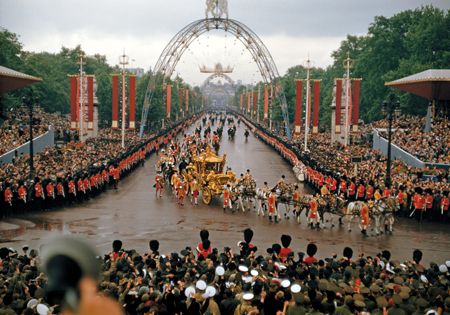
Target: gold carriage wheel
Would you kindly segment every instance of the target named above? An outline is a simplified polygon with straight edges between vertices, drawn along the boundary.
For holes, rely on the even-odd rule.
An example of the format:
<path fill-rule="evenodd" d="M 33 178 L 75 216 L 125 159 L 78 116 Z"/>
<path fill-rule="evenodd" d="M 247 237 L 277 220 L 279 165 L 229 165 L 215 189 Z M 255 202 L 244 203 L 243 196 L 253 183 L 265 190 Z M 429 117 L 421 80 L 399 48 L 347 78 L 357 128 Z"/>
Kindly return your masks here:
<path fill-rule="evenodd" d="M 208 205 L 210 204 L 212 199 L 212 195 L 211 191 L 208 187 L 204 187 L 202 191 L 202 199 L 204 203 L 204 204 Z"/>

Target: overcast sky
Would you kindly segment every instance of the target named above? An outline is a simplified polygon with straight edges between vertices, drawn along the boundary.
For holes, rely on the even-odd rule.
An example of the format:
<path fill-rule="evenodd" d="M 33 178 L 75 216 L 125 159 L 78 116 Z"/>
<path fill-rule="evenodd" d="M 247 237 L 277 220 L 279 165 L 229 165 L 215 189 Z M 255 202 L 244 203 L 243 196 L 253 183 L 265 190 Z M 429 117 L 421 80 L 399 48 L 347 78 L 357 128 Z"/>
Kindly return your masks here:
<path fill-rule="evenodd" d="M 109 64 L 118 64 L 118 57 L 125 49 L 131 60 L 131 66 L 147 69 L 154 66 L 161 52 L 173 36 L 186 25 L 195 20 L 204 18 L 205 10 L 205 0 L 129 0 L 125 1 L 111 0 L 0 0 L 0 25 L 10 31 L 17 33 L 26 50 L 58 52 L 62 46 L 73 48 L 79 43 L 87 54 L 99 53 L 107 56 Z M 361 35 L 366 33 L 375 16 L 381 15 L 389 17 L 403 10 L 416 8 L 428 4 L 447 10 L 450 8 L 450 0 L 247 0 L 228 0 L 229 17 L 245 24 L 259 36 L 271 53 L 281 75 L 291 66 L 304 63 L 309 53 L 314 65 L 325 67 L 332 62 L 330 54 L 348 34 Z M 233 79 L 248 82 L 259 81 L 260 77 L 256 66 L 251 61 L 250 54 L 231 36 L 222 31 L 207 33 L 196 40 L 184 55 L 175 71 L 191 83 L 199 86 L 207 76 L 198 72 L 198 67 L 204 64 L 211 67 L 217 61 L 234 67 Z"/>

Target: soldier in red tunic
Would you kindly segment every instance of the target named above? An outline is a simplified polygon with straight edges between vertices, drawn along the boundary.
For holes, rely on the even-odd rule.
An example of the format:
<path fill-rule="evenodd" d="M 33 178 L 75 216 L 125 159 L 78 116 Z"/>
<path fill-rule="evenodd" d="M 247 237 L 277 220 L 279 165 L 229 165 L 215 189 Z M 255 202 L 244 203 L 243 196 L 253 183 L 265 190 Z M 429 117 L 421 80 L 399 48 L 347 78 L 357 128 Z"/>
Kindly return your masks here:
<path fill-rule="evenodd" d="M 229 207 L 231 208 L 231 201 L 230 199 L 231 195 L 230 188 L 230 184 L 227 184 L 226 187 L 223 192 L 223 212 L 226 212 L 226 208 Z"/>
<path fill-rule="evenodd" d="M 276 199 L 275 189 L 272 189 L 268 197 L 268 211 L 269 219 L 272 223 L 272 217 L 273 215 L 276 223 L 278 222 L 278 215 L 276 203 Z"/>
<path fill-rule="evenodd" d="M 164 185 L 164 179 L 162 175 L 158 173 L 155 177 L 154 179 L 155 181 L 154 188 L 155 186 L 155 196 L 161 198 L 162 196 Z"/>
<path fill-rule="evenodd" d="M 279 256 L 282 262 L 284 263 L 293 252 L 293 250 L 289 247 L 292 240 L 291 236 L 283 234 L 281 237 L 281 242 L 283 247 L 281 248 Z"/>
<path fill-rule="evenodd" d="M 360 210 L 361 224 L 361 233 L 365 235 L 367 235 L 367 229 L 369 225 L 369 208 L 367 204 L 366 203 L 362 203 Z M 373 206 L 373 202 L 371 200 L 371 202 Z"/>

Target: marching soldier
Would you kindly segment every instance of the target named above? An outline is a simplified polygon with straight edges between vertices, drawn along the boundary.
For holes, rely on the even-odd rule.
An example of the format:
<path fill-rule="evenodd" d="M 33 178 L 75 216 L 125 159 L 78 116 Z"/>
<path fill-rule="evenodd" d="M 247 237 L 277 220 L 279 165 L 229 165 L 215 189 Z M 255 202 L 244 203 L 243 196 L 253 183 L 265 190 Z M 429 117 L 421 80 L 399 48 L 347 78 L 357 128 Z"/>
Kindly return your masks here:
<path fill-rule="evenodd" d="M 406 194 L 404 191 L 403 186 L 400 186 L 396 197 L 399 204 L 400 210 L 400 214 L 401 216 L 405 216 L 405 210 L 406 198 Z"/>
<path fill-rule="evenodd" d="M 448 193 L 446 190 L 443 194 L 443 195 L 440 202 L 440 206 L 441 216 L 444 216 L 444 220 L 447 221 L 448 219 L 448 213 L 450 202 L 448 197 Z"/>
<path fill-rule="evenodd" d="M 34 200 L 36 207 L 37 210 L 41 210 L 42 208 L 42 204 L 45 199 L 45 196 L 43 190 L 42 183 L 41 183 L 39 178 L 37 177 L 35 178 L 34 191 Z"/>
<path fill-rule="evenodd" d="M 180 179 L 177 184 L 177 190 L 178 204 L 181 204 L 179 205 L 184 206 L 184 201 L 186 194 L 186 186 L 183 180 L 181 179 Z"/>
<path fill-rule="evenodd" d="M 365 196 L 365 187 L 363 181 L 362 183 L 362 180 L 358 186 L 357 191 L 357 200 L 363 201 Z"/>
<path fill-rule="evenodd" d="M 157 173 L 154 179 L 155 183 L 154 185 L 155 189 L 155 196 L 161 198 L 162 196 L 164 185 L 164 180 L 163 176 L 159 173 Z"/>
<path fill-rule="evenodd" d="M 7 208 L 6 212 L 6 216 L 8 216 L 11 214 L 13 206 L 13 193 L 9 183 L 8 185 L 7 183 L 5 190 L 4 191 L 4 202 Z"/>
<path fill-rule="evenodd" d="M 51 180 L 47 182 L 46 189 L 47 200 L 46 204 L 47 208 L 51 208 L 55 199 L 55 191 L 54 186 L 52 181 Z"/>
<path fill-rule="evenodd" d="M 191 202 L 192 203 L 193 201 L 194 205 L 198 205 L 199 187 L 197 180 L 194 178 L 193 178 L 190 184 Z"/>
<path fill-rule="evenodd" d="M 76 185 L 74 179 L 71 177 L 69 177 L 68 190 L 68 192 L 70 200 L 71 201 L 75 200 L 77 195 Z"/>
<path fill-rule="evenodd" d="M 339 194 L 343 194 L 346 195 L 347 193 L 347 183 L 345 178 L 342 178 L 340 182 L 339 189 Z"/>
<path fill-rule="evenodd" d="M 409 215 L 411 216 L 415 214 L 416 219 L 419 221 L 421 221 L 423 217 L 423 210 L 424 212 L 426 208 L 425 199 L 422 195 L 422 189 L 417 187 L 415 195 L 413 197 L 413 205 L 414 209 L 412 213 Z"/>
<path fill-rule="evenodd" d="M 363 202 L 360 209 L 361 225 L 361 233 L 366 236 L 367 234 L 367 229 L 369 225 L 369 206 L 364 202 Z M 368 201 L 372 208 L 373 206 L 373 201 Z"/>
<path fill-rule="evenodd" d="M 316 196 L 311 199 L 310 204 L 310 209 L 308 215 L 308 222 L 310 226 L 311 230 L 312 228 L 313 230 L 315 225 L 318 229 L 319 227 L 319 225 L 318 220 L 319 218 L 318 209 L 319 206 L 317 198 L 320 196 L 317 193 Z"/>
<path fill-rule="evenodd" d="M 374 195 L 374 189 L 372 181 L 371 180 L 367 186 L 366 191 L 366 200 L 372 200 Z"/>
<path fill-rule="evenodd" d="M 275 189 L 272 189 L 269 194 L 268 197 L 268 209 L 269 221 L 272 222 L 272 216 L 274 216 L 275 223 L 278 223 L 278 213 L 276 203 L 277 199 L 275 191 Z"/>
<path fill-rule="evenodd" d="M 84 185 L 84 182 L 82 178 L 83 177 L 79 177 L 77 181 L 77 194 L 78 198 L 80 201 L 84 199 L 84 194 L 85 196 L 86 192 Z"/>
<path fill-rule="evenodd" d="M 352 179 L 348 188 L 348 190 L 347 195 L 349 200 L 354 201 L 355 199 L 356 189 L 356 185 L 354 181 L 354 179 Z"/>
<path fill-rule="evenodd" d="M 26 211 L 27 195 L 27 190 L 23 182 L 24 181 L 19 181 L 19 186 L 17 191 L 18 195 L 18 204 L 19 212 L 23 212 L 22 213 Z"/>
<path fill-rule="evenodd" d="M 226 208 L 229 207 L 230 209 L 232 208 L 231 203 L 230 197 L 231 195 L 230 186 L 231 188 L 230 184 L 227 184 L 223 192 L 223 210 L 224 214 L 226 212 Z"/>
<path fill-rule="evenodd" d="M 294 214 L 298 223 L 300 223 L 301 206 L 300 203 L 300 194 L 298 185 L 295 185 L 294 188 L 293 195 L 292 193 L 292 198 L 294 205 Z"/>
<path fill-rule="evenodd" d="M 56 193 L 58 204 L 61 205 L 64 203 L 65 197 L 65 191 L 63 181 L 62 183 L 61 179 L 58 179 L 56 187 Z"/>

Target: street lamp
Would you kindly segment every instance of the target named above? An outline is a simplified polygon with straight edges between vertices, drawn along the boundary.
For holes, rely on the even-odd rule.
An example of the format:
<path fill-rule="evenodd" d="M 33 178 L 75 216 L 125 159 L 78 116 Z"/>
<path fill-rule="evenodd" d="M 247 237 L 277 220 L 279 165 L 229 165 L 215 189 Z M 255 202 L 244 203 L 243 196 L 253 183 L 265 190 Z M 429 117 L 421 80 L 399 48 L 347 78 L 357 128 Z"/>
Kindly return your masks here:
<path fill-rule="evenodd" d="M 386 180 L 386 186 L 390 189 L 391 183 L 391 145 L 392 127 L 392 123 L 396 115 L 400 114 L 400 102 L 397 100 L 395 100 L 395 95 L 391 94 L 388 101 L 384 101 L 382 105 L 382 111 L 383 115 L 387 118 L 388 122 L 388 140 L 387 157 Z"/>
<path fill-rule="evenodd" d="M 29 175 L 29 181 L 33 180 L 34 174 L 34 159 L 33 134 L 33 106 L 36 99 L 33 97 L 31 92 L 30 91 L 27 97 L 23 97 L 23 103 L 27 105 L 29 109 L 29 162 L 29 166 L 30 170 Z"/>

